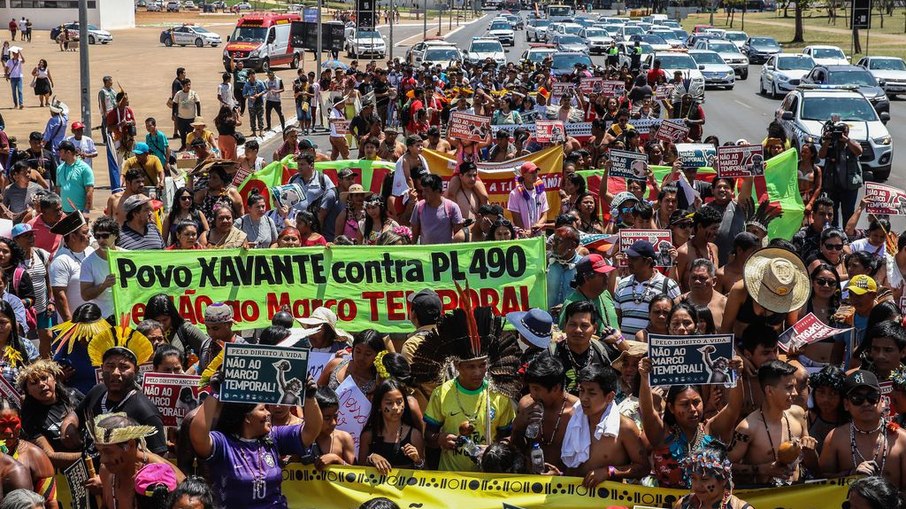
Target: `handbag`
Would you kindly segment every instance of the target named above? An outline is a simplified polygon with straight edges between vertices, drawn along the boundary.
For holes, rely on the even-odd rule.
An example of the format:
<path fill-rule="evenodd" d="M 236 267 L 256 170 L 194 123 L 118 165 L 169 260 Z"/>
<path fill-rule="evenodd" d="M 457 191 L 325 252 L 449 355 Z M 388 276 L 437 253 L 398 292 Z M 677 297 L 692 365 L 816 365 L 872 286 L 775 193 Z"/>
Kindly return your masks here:
<path fill-rule="evenodd" d="M 235 139 L 238 146 L 244 145 L 246 143 L 246 139 L 244 135 L 240 132 L 236 132 L 232 135 Z"/>
<path fill-rule="evenodd" d="M 30 87 L 33 88 L 37 87 L 36 86 L 36 77 L 33 77 L 30 83 Z"/>

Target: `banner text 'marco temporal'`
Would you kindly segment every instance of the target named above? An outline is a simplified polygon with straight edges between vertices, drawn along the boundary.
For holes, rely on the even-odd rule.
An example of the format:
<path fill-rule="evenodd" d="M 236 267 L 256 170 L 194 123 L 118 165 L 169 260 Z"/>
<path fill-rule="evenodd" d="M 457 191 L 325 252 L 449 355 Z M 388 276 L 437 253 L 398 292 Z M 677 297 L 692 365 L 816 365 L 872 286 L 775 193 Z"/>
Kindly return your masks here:
<path fill-rule="evenodd" d="M 111 272 L 117 276 L 114 294 L 116 313 L 129 315 L 135 323 L 143 319 L 144 303 L 154 294 L 163 293 L 171 297 L 180 313 L 194 323 L 201 323 L 205 306 L 215 302 L 224 302 L 232 306 L 240 328 L 264 327 L 283 306 L 289 307 L 295 316 L 307 316 L 318 306 L 330 307 L 351 330 L 375 328 L 388 332 L 403 331 L 409 328 L 406 296 L 425 288 L 436 289 L 448 311 L 459 304 L 453 281 L 468 282 L 473 302 L 492 307 L 500 314 L 542 306 L 546 298 L 545 255 L 543 238 L 518 241 L 400 247 L 367 246 L 255 250 L 211 250 L 110 252 Z"/>

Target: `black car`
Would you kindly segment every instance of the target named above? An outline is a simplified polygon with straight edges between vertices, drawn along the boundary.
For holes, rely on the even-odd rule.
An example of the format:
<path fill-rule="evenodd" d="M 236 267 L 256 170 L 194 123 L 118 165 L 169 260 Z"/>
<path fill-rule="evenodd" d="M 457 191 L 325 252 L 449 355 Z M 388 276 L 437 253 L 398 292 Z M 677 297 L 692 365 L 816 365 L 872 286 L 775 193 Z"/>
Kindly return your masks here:
<path fill-rule="evenodd" d="M 801 81 L 800 83 L 834 87 L 854 88 L 867 98 L 878 113 L 889 112 L 890 108 L 890 102 L 883 88 L 883 84 L 866 69 L 855 65 L 816 65 Z"/>
<path fill-rule="evenodd" d="M 750 37 L 740 50 L 748 57 L 750 63 L 757 64 L 763 64 L 772 56 L 782 51 L 780 46 L 774 38 L 770 37 Z"/>

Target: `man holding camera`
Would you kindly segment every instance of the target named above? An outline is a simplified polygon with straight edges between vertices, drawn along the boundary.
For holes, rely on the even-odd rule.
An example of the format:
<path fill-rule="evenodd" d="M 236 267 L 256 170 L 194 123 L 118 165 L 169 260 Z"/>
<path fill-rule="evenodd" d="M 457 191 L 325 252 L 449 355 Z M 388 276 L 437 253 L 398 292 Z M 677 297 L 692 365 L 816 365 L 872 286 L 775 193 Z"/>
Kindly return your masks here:
<path fill-rule="evenodd" d="M 859 159 L 863 151 L 860 143 L 849 138 L 849 126 L 842 122 L 829 121 L 823 128 L 822 137 L 822 143 L 817 157 L 825 161 L 823 184 L 824 191 L 834 202 L 834 217 L 833 224 L 839 228 L 841 221 L 841 215 L 837 213 L 838 206 L 841 211 L 843 220 L 848 219 L 854 212 L 857 200 L 858 192 L 863 183 L 862 171 Z"/>

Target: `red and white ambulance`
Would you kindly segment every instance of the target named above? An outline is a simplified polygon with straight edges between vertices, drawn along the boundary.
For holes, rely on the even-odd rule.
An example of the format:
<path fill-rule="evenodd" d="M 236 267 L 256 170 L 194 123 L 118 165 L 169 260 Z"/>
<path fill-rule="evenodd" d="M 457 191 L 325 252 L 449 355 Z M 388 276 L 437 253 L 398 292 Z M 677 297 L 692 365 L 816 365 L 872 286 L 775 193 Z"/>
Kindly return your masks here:
<path fill-rule="evenodd" d="M 289 65 L 295 70 L 303 57 L 301 48 L 293 48 L 290 35 L 292 21 L 301 21 L 301 17 L 297 14 L 253 13 L 245 15 L 239 19 L 233 33 L 228 37 L 223 56 L 224 67 L 229 71 L 231 58 L 244 63 L 245 68 L 266 71 L 272 66 Z"/>

